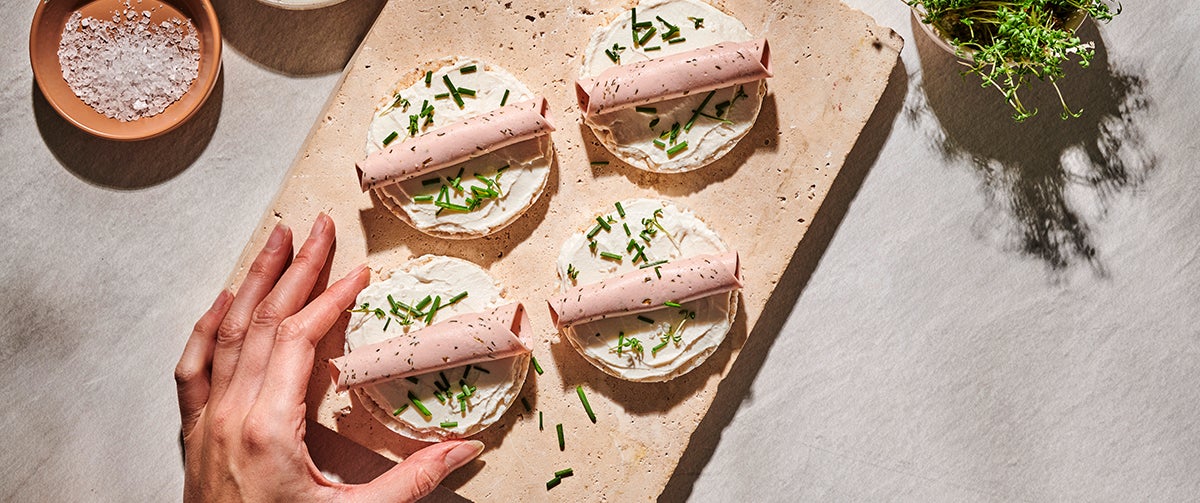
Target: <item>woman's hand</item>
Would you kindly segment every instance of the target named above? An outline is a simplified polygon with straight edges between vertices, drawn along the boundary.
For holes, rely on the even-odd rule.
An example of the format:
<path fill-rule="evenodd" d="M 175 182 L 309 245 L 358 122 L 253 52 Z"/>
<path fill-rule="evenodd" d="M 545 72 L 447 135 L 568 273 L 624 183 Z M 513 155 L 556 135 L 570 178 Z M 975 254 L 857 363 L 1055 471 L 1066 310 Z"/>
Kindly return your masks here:
<path fill-rule="evenodd" d="M 175 371 L 181 416 L 185 458 L 185 501 L 217 500 L 286 501 L 290 503 L 319 500 L 412 501 L 429 494 L 448 473 L 476 457 L 484 446 L 478 441 L 447 441 L 421 450 L 368 484 L 347 485 L 330 482 L 316 468 L 305 445 L 305 394 L 314 359 L 315 346 L 368 283 L 370 274 L 364 264 L 311 299 L 334 242 L 334 224 L 328 216 L 320 214 L 299 253 L 292 259 L 292 232 L 285 226 L 277 225 L 235 296 L 224 290 L 196 324 Z"/>

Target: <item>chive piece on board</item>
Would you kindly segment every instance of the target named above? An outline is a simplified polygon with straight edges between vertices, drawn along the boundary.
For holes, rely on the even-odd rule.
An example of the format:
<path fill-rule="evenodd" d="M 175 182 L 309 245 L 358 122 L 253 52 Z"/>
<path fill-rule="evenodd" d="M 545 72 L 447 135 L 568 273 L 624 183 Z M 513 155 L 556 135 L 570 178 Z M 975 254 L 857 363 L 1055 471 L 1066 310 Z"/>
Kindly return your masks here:
<path fill-rule="evenodd" d="M 543 412 L 539 410 L 539 431 L 544 430 L 544 421 Z"/>
<path fill-rule="evenodd" d="M 558 423 L 556 426 L 558 442 L 559 443 L 560 451 L 565 451 L 565 441 L 563 431 L 563 427 L 562 423 Z"/>
<path fill-rule="evenodd" d="M 503 95 L 502 99 L 500 103 L 500 106 L 505 106 L 507 101 L 510 94 L 510 90 L 506 89 Z"/>
<path fill-rule="evenodd" d="M 596 166 L 605 166 L 609 164 L 609 161 L 593 161 L 589 163 L 591 164 L 589 165 Z"/>
<path fill-rule="evenodd" d="M 584 391 L 581 385 L 577 385 L 576 391 L 586 411 L 591 422 L 596 423 L 596 417 L 592 409 Z"/>
<path fill-rule="evenodd" d="M 682 37 L 677 37 L 679 38 L 673 38 L 669 40 L 668 39 L 668 44 L 672 44 L 681 43 L 686 41 L 686 38 Z"/>
<path fill-rule="evenodd" d="M 432 75 L 432 71 L 426 71 L 425 75 L 424 80 L 426 87 L 429 87 L 431 85 Z"/>
<path fill-rule="evenodd" d="M 558 485 L 562 482 L 560 477 L 555 477 L 546 482 L 546 489 L 549 490 Z"/>
<path fill-rule="evenodd" d="M 600 225 L 598 225 L 595 227 L 587 233 L 586 238 L 591 239 L 603 229 Z"/>
<path fill-rule="evenodd" d="M 542 368 L 535 357 L 531 356 L 531 361 L 535 370 L 535 371 L 538 375 L 542 375 L 543 374 L 543 370 Z"/>
<path fill-rule="evenodd" d="M 567 468 L 555 472 L 554 475 L 560 478 L 571 476 L 573 475 L 573 468 Z"/>

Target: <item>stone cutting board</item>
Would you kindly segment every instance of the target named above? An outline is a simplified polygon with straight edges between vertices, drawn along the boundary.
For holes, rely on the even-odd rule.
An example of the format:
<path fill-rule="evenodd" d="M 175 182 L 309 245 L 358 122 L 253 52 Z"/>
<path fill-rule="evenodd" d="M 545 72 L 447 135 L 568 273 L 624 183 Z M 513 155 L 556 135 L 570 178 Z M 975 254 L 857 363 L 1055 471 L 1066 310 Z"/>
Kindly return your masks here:
<path fill-rule="evenodd" d="M 452 475 L 444 484 L 468 499 L 486 501 L 625 501 L 654 499 L 660 494 L 746 340 L 764 315 L 763 310 L 885 87 L 903 43 L 895 33 L 835 0 L 716 2 L 719 7 L 741 19 L 751 32 L 771 40 L 774 75 L 755 127 L 727 157 L 701 170 L 683 175 L 657 175 L 640 171 L 613 159 L 581 122 L 571 86 L 581 64 L 581 52 L 592 31 L 631 6 L 599 1 L 492 0 L 465 7 L 393 0 L 383 9 L 294 162 L 281 189 L 242 256 L 231 282 L 238 283 L 275 222 L 284 221 L 302 238 L 317 213 L 324 210 L 336 221 L 339 237 L 330 275 L 335 279 L 365 260 L 377 276 L 416 255 L 443 254 L 477 262 L 507 287 L 507 298 L 524 301 L 530 308 L 535 335 L 534 353 L 545 370 L 544 376 L 531 373 L 523 391 L 534 411 L 515 404 L 498 423 L 475 437 L 488 445 L 481 458 Z M 552 136 L 558 156 L 545 193 L 521 219 L 494 236 L 466 241 L 449 241 L 425 236 L 397 220 L 375 199 L 359 190 L 353 165 L 363 154 L 365 132 L 376 104 L 400 81 L 413 82 L 425 64 L 448 55 L 477 56 L 505 67 L 550 101 L 557 130 Z M 553 329 L 544 303 L 556 290 L 555 260 L 562 239 L 583 227 L 594 212 L 610 209 L 614 200 L 658 196 L 692 209 L 741 254 L 745 285 L 734 328 L 716 353 L 691 373 L 666 383 L 630 383 L 610 377 L 585 362 Z M 320 343 L 307 398 L 309 418 L 389 458 L 400 460 L 423 445 L 386 430 L 348 395 L 333 392 L 324 360 L 343 354 L 346 315 Z M 594 425 L 588 419 L 574 390 L 582 383 L 599 420 Z M 576 474 L 549 492 L 544 486 L 555 470 L 571 466 Z M 567 449 L 559 451 L 554 426 L 563 423 Z M 539 431 L 537 411 L 543 412 L 547 429 Z M 599 160 L 612 161 L 606 166 L 589 165 Z"/>

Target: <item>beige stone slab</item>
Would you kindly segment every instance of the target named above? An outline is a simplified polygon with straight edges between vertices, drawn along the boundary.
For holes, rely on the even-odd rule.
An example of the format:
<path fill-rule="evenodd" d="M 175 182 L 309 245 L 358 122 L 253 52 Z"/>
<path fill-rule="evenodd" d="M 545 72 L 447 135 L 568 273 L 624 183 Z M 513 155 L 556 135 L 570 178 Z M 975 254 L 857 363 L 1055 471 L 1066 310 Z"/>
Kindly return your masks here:
<path fill-rule="evenodd" d="M 756 126 L 726 158 L 699 171 L 680 175 L 648 174 L 613 160 L 581 121 L 571 86 L 581 64 L 581 51 L 591 32 L 627 7 L 592 1 L 570 6 L 555 0 L 513 1 L 487 1 L 477 6 L 417 7 L 410 2 L 392 1 L 383 10 L 294 163 L 278 195 L 249 244 L 231 281 L 238 282 L 275 221 L 283 220 L 303 236 L 318 211 L 327 211 L 338 224 L 338 242 L 330 276 L 337 278 L 364 260 L 378 273 L 424 253 L 444 254 L 475 261 L 507 286 L 507 296 L 530 305 L 536 343 L 534 351 L 546 373 L 529 377 L 523 392 L 535 410 L 529 414 L 519 404 L 478 438 L 489 446 L 479 460 L 451 476 L 445 484 L 467 498 L 487 501 L 588 500 L 650 500 L 661 492 L 749 335 L 763 315 L 762 311 L 886 85 L 902 43 L 897 34 L 833 0 L 718 2 L 720 6 L 772 41 L 774 74 Z M 482 57 L 505 67 L 550 101 L 558 130 L 553 136 L 558 157 L 545 194 L 523 218 L 493 237 L 453 242 L 425 236 L 397 220 L 379 202 L 359 190 L 354 170 L 374 106 L 400 80 L 413 81 L 425 62 L 456 54 Z M 553 330 L 544 301 L 553 295 L 556 282 L 554 263 L 562 238 L 581 228 L 592 213 L 619 198 L 661 197 L 692 209 L 741 253 L 745 285 L 734 330 L 711 359 L 688 375 L 666 383 L 631 383 L 609 377 L 586 362 Z M 423 445 L 403 438 L 382 427 L 347 394 L 335 394 L 323 362 L 343 353 L 345 318 L 320 343 L 308 395 L 310 418 L 389 458 L 400 460 Z M 548 493 L 544 485 L 555 470 L 571 466 L 576 474 Z M 590 423 L 574 391 L 582 383 L 599 420 Z M 567 448 L 560 453 L 553 428 L 563 423 Z M 544 412 L 546 429 L 539 432 L 537 412 Z M 608 166 L 590 166 L 591 159 L 612 161 Z"/>

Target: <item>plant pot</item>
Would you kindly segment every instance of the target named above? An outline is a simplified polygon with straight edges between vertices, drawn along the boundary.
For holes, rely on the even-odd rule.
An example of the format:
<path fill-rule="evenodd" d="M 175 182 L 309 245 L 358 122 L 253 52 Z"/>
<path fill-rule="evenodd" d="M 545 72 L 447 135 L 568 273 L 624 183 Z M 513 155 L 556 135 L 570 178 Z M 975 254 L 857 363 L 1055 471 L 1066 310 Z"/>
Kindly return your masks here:
<path fill-rule="evenodd" d="M 973 63 L 975 51 L 970 49 L 962 49 L 961 51 L 953 44 L 951 40 L 940 32 L 935 26 L 921 21 L 925 16 L 925 12 L 923 8 L 918 6 L 911 6 L 913 16 L 916 18 L 917 23 L 928 36 L 933 40 L 936 45 L 952 55 L 969 62 Z M 1065 24 L 1066 28 L 1073 33 L 1083 24 L 1087 17 L 1086 11 L 1080 10 L 1076 10 L 1074 14 L 1068 18 Z"/>

